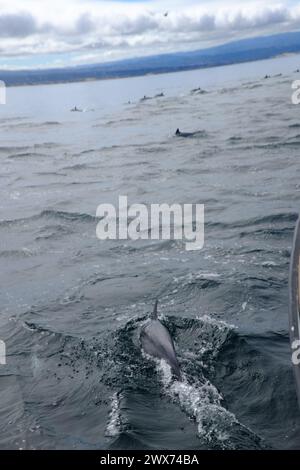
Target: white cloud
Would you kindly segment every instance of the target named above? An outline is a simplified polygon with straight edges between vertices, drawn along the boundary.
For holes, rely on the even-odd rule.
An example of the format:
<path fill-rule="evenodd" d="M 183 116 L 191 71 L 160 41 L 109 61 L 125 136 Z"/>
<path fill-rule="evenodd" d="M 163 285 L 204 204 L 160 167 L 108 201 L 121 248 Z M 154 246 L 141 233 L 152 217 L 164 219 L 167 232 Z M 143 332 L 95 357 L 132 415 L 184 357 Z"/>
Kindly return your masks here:
<path fill-rule="evenodd" d="M 193 48 L 200 48 L 238 38 L 297 29 L 300 24 L 300 2 L 248 1 L 212 1 L 208 3 L 191 0 L 185 1 L 176 1 L 158 0 L 130 3 L 122 2 L 87 0 L 0 0 L 0 50 L 1 58 L 55 54 L 73 54 L 69 62 L 76 63 L 106 60 Z M 163 14 L 168 11 L 168 16 Z"/>

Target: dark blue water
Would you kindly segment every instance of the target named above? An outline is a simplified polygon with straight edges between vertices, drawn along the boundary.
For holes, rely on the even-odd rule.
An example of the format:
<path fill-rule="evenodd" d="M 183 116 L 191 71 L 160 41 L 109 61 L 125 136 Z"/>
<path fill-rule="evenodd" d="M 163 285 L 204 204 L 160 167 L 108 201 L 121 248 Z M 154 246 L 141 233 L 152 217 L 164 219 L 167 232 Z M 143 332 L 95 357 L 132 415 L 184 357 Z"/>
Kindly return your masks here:
<path fill-rule="evenodd" d="M 154 77 L 70 85 L 8 89 L 8 105 L 0 107 L 0 236 L 1 290 L 0 337 L 7 345 L 7 366 L 0 366 L 0 448 L 96 448 L 207 449 L 300 448 L 300 418 L 297 406 L 288 340 L 288 271 L 293 232 L 299 209 L 299 164 L 300 132 L 299 107 L 291 104 L 291 84 L 300 58 L 296 57 L 237 66 Z M 119 195 L 127 195 L 130 203 L 205 203 L 205 245 L 202 251 L 188 252 L 180 241 L 99 241 L 96 237 L 96 208 L 101 202 L 117 203 Z M 174 338 L 184 382 L 174 381 L 166 364 L 154 362 L 143 354 L 139 346 L 138 331 L 159 297 L 161 318 Z M 182 139 L 172 136 L 178 126 L 183 131 L 204 131 L 194 138 Z M 139 97 L 163 92 L 166 96 L 140 103 Z M 81 113 L 68 112 L 75 104 L 85 110 Z M 190 92 L 199 86 L 207 91 L 203 95 Z M 282 75 L 263 80 L 264 74 Z"/>

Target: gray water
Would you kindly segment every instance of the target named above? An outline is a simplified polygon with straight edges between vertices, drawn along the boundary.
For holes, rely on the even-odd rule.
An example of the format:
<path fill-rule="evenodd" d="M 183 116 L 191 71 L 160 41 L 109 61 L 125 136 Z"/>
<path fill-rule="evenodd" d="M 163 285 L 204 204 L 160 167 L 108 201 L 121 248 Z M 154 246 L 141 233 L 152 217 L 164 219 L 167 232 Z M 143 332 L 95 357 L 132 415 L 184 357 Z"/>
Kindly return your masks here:
<path fill-rule="evenodd" d="M 0 338 L 7 343 L 7 366 L 0 366 L 0 448 L 108 449 L 113 448 L 192 449 L 300 448 L 300 421 L 290 358 L 288 331 L 288 271 L 293 232 L 299 208 L 299 166 L 300 132 L 299 107 L 291 104 L 291 83 L 300 76 L 294 72 L 300 63 L 299 55 L 267 61 L 173 74 L 78 84 L 8 88 L 7 105 L 0 107 L 0 235 L 1 289 Z M 96 237 L 96 208 L 101 202 L 117 204 L 119 195 L 127 195 L 130 203 L 205 203 L 205 245 L 202 251 L 188 252 L 181 241 L 99 241 Z M 167 365 L 147 358 L 139 348 L 138 331 L 159 297 L 161 318 L 173 336 L 184 377 L 181 383 L 172 378 Z M 174 138 L 177 126 L 183 131 L 204 131 L 192 138 Z M 139 98 L 164 92 L 166 96 L 142 102 Z M 83 109 L 82 113 L 70 113 L 74 104 Z M 205 90 L 203 94 L 190 93 L 197 86 Z"/>

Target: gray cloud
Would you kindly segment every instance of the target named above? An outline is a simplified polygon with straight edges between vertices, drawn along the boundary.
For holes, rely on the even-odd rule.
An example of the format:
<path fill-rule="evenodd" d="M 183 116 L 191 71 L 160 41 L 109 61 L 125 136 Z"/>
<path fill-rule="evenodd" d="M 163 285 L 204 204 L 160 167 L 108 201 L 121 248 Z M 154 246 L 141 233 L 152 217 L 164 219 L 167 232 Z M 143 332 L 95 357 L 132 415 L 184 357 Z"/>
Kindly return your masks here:
<path fill-rule="evenodd" d="M 30 13 L 26 12 L 20 12 L 22 13 L 10 14 L 0 14 L 0 37 L 5 38 L 14 38 L 12 37 L 20 38 L 29 36 L 34 34 L 38 32 L 38 28 L 37 23 L 34 17 Z"/>
<path fill-rule="evenodd" d="M 21 11 L 17 13 L 0 13 L 0 19 L 1 55 L 9 56 L 38 54 L 80 53 L 86 51 L 104 51 L 109 54 L 114 51 L 128 50 L 132 56 L 137 53 L 155 52 L 156 48 L 161 52 L 179 49 L 183 45 L 188 49 L 189 43 L 200 48 L 203 44 L 226 41 L 230 38 L 272 32 L 295 29 L 300 23 L 300 8 L 282 5 L 264 4 L 255 3 L 251 8 L 243 8 L 235 5 L 221 9 L 211 8 L 202 9 L 197 6 L 174 9 L 167 17 L 161 12 L 148 10 L 144 8 L 127 10 L 116 7 L 107 8 L 102 10 L 99 5 L 88 10 L 62 10 L 62 16 L 56 19 L 47 19 L 46 10 L 44 16 L 36 15 L 31 11 Z"/>
<path fill-rule="evenodd" d="M 84 34 L 88 34 L 95 30 L 96 28 L 96 22 L 91 16 L 89 13 L 85 13 L 78 17 L 78 18 L 75 23 L 75 27 L 73 33 L 81 35 Z"/>

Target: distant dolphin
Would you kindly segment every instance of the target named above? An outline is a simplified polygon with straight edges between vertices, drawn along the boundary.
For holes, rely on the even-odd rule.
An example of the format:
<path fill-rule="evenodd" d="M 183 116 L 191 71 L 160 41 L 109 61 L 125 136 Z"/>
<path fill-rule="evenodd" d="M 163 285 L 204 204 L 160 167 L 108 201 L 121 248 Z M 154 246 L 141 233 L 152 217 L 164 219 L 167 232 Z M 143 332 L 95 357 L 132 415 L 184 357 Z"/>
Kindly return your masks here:
<path fill-rule="evenodd" d="M 157 309 L 158 301 L 156 301 L 154 310 L 151 316 L 151 321 L 142 327 L 140 334 L 140 340 L 143 350 L 148 354 L 156 358 L 165 360 L 171 367 L 173 373 L 180 381 L 181 377 L 180 368 L 175 351 L 173 341 L 167 328 L 158 320 L 157 313 Z"/>
<path fill-rule="evenodd" d="M 153 99 L 152 97 L 147 97 L 149 96 L 144 95 L 144 97 L 140 99 L 140 102 L 142 102 Z"/>
<path fill-rule="evenodd" d="M 207 92 L 200 87 L 196 88 L 191 90 L 191 94 L 206 94 Z"/>
<path fill-rule="evenodd" d="M 175 133 L 176 136 L 179 137 L 191 137 L 203 134 L 203 131 L 187 132 L 181 132 L 178 128 Z"/>
<path fill-rule="evenodd" d="M 76 106 L 69 111 L 74 112 L 82 112 L 82 109 L 77 108 L 77 106 Z"/>

